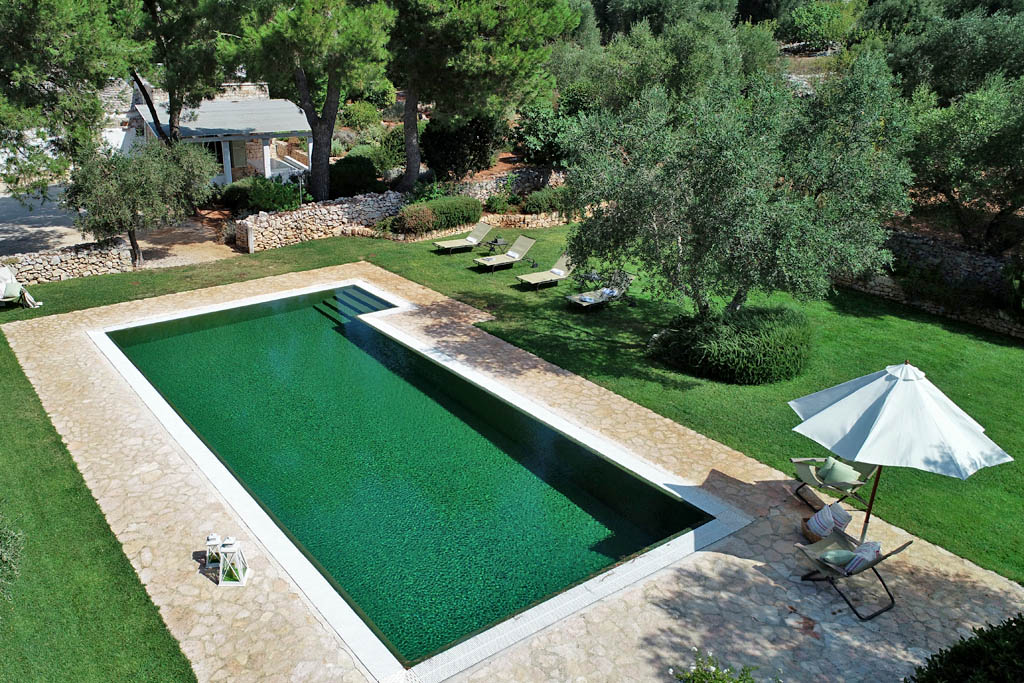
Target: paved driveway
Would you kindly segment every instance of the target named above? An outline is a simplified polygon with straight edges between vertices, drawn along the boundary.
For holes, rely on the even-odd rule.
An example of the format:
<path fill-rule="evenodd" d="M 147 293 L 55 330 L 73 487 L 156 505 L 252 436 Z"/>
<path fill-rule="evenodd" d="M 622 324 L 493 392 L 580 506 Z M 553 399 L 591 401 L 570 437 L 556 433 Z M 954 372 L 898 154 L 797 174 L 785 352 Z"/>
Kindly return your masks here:
<path fill-rule="evenodd" d="M 5 192 L 0 192 L 0 256 L 41 250 L 76 244 L 87 241 L 73 225 L 72 215 L 60 208 L 56 200 L 42 202 L 32 201 L 26 206 Z M 58 187 L 53 185 L 50 189 L 53 197 L 57 198 L 62 190 Z"/>

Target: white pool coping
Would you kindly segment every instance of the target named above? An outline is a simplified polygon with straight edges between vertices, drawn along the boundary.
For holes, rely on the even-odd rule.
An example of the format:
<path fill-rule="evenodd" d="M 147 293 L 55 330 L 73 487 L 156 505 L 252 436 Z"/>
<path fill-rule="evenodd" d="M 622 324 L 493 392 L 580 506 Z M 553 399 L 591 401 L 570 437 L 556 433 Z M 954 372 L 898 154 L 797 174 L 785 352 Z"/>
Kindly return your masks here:
<path fill-rule="evenodd" d="M 413 304 L 359 277 L 271 293 L 139 319 L 131 322 L 88 331 L 88 335 L 264 547 L 290 575 L 304 595 L 353 652 L 361 664 L 377 681 L 442 681 L 591 604 L 641 580 L 749 524 L 752 518 L 699 487 L 649 462 L 589 428 L 561 417 L 549 408 L 437 349 L 434 345 L 391 324 L 387 317 L 418 308 Z M 447 649 L 407 670 L 341 595 L 298 548 L 107 335 L 108 332 L 344 287 L 354 285 L 394 305 L 389 309 L 357 316 L 374 329 L 524 412 L 619 467 L 714 516 L 715 519 L 608 570 Z"/>

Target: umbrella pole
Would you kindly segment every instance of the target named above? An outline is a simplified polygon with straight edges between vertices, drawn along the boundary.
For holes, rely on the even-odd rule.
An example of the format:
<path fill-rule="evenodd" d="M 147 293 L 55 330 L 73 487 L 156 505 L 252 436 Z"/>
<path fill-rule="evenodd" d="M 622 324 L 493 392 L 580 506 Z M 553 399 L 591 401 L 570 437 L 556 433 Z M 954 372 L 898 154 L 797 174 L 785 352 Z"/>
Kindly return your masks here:
<path fill-rule="evenodd" d="M 871 515 L 879 480 L 882 470 L 882 466 L 879 466 L 875 475 L 875 479 L 873 483 L 870 500 L 867 508 L 865 520 L 862 529 L 862 533 L 860 538 L 860 542 L 863 543 L 866 537 L 867 530 Z"/>

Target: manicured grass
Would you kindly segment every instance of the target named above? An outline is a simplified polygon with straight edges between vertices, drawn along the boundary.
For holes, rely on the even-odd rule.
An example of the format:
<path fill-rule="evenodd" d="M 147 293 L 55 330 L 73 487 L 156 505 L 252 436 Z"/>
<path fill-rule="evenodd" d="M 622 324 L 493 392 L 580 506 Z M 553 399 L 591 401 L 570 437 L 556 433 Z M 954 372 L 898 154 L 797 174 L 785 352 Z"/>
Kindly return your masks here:
<path fill-rule="evenodd" d="M 428 243 L 408 244 L 340 237 L 202 265 L 81 279 L 32 287 L 44 309 L 0 311 L 1 322 L 364 259 L 494 314 L 497 320 L 483 325 L 488 331 L 787 473 L 789 457 L 823 455 L 819 446 L 789 430 L 799 421 L 786 404 L 788 400 L 909 358 L 958 404 L 988 428 L 987 433 L 1011 455 L 1024 456 L 1024 421 L 1020 417 L 1024 344 L 853 292 L 842 292 L 824 302 L 797 304 L 780 295 L 773 302 L 800 305 L 811 319 L 817 337 L 808 370 L 796 380 L 759 387 L 736 387 L 679 374 L 650 363 L 642 354 L 648 337 L 680 310 L 678 306 L 652 301 L 635 286 L 636 306 L 620 303 L 590 314 L 567 311 L 563 296 L 573 290 L 567 283 L 537 292 L 515 288 L 514 273 L 529 271 L 528 264 L 491 275 L 470 270 L 471 254 L 435 255 Z M 0 506 L 29 535 L 24 574 L 17 585 L 15 606 L 0 605 L 0 676 L 64 665 L 77 674 L 111 666 L 164 666 L 162 679 L 188 676 L 187 667 L 142 590 L 5 342 L 0 347 L 0 391 L 17 417 L 0 421 Z M 887 520 L 1019 582 L 1024 582 L 1024 562 L 1018 540 L 1024 537 L 1024 470 L 1019 461 L 980 472 L 965 482 L 912 470 L 887 469 L 880 483 L 877 513 Z M 554 263 L 564 242 L 565 227 L 530 231 L 539 241 L 530 253 L 544 269 Z M 43 547 L 60 537 L 67 556 L 54 566 L 43 562 Z M 60 659 L 48 655 L 58 649 L 70 654 Z M 511 242 L 516 232 L 498 232 Z"/>

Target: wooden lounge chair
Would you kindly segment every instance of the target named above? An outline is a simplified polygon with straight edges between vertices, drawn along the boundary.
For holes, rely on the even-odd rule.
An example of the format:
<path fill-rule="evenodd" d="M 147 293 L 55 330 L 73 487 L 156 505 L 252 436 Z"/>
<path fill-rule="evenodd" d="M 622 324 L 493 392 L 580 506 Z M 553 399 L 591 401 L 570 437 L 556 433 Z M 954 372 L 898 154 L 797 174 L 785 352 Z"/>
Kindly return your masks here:
<path fill-rule="evenodd" d="M 455 250 L 467 248 L 471 249 L 481 244 L 492 229 L 492 226 L 482 222 L 479 222 L 470 234 L 464 238 L 433 242 L 434 246 L 439 250 L 446 250 L 450 253 Z"/>
<path fill-rule="evenodd" d="M 596 308 L 606 305 L 611 302 L 621 299 L 626 293 L 635 278 L 632 274 L 622 272 L 619 276 L 613 277 L 606 287 L 590 291 L 566 296 L 569 303 L 585 309 Z"/>
<path fill-rule="evenodd" d="M 569 277 L 573 269 L 568 263 L 568 259 L 567 255 L 563 253 L 556 262 L 552 268 L 546 271 L 529 273 L 522 275 L 516 275 L 517 279 L 524 284 L 533 285 L 539 290 L 540 286 L 547 284 L 556 284 L 560 281 Z"/>
<path fill-rule="evenodd" d="M 893 608 L 895 604 L 895 598 L 875 567 L 882 562 L 906 549 L 914 541 L 909 541 L 890 552 L 869 561 L 852 573 L 847 572 L 844 568 L 830 563 L 820 556 L 828 550 L 844 550 L 853 551 L 857 546 L 857 542 L 845 533 L 834 531 L 831 535 L 812 545 L 794 544 L 816 567 L 800 578 L 804 581 L 826 581 L 837 591 L 858 618 L 864 621 L 869 620 Z M 838 586 L 838 582 L 849 577 L 858 575 L 868 570 L 872 571 L 878 579 L 889 598 L 889 604 L 868 615 L 863 615 L 858 611 L 849 598 Z"/>
<path fill-rule="evenodd" d="M 522 235 L 520 235 L 505 253 L 482 257 L 474 259 L 474 262 L 480 266 L 488 268 L 493 272 L 498 267 L 511 266 L 518 262 L 523 260 L 530 248 L 535 244 L 536 240 Z"/>
<path fill-rule="evenodd" d="M 17 280 L 13 272 L 6 266 L 0 266 L 0 302 L 5 303 L 17 303 L 27 308 L 36 308 L 43 304 L 34 300 L 25 288 Z"/>
<path fill-rule="evenodd" d="M 804 487 L 809 486 L 822 490 L 832 495 L 837 496 L 840 502 L 849 497 L 854 499 L 866 506 L 867 502 L 857 492 L 862 487 L 876 474 L 878 466 L 873 464 L 853 462 L 837 459 L 857 471 L 859 476 L 856 481 L 840 483 L 829 483 L 822 480 L 818 475 L 819 468 L 826 462 L 828 458 L 792 458 L 791 463 L 795 466 L 797 479 L 802 482 L 793 492 L 798 497 L 813 510 L 818 510 L 801 492 Z"/>

